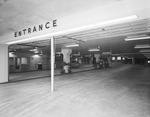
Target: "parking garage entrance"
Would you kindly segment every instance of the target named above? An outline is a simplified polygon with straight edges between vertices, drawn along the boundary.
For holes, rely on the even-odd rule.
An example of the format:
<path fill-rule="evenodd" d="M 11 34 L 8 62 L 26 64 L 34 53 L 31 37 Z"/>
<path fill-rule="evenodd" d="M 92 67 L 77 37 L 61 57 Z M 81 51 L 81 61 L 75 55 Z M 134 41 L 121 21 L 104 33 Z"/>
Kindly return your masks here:
<path fill-rule="evenodd" d="M 51 38 L 45 40 L 30 42 L 14 44 L 9 47 L 9 81 L 17 81 L 37 78 L 41 78 L 50 77 L 52 68 L 51 63 L 52 65 L 55 61 L 54 68 L 54 75 L 59 75 L 78 72 L 98 69 L 99 70 L 111 67 L 112 69 L 114 65 L 123 64 L 131 64 L 135 65 L 136 64 L 140 65 L 149 66 L 150 62 L 150 55 L 147 49 L 142 50 L 139 48 L 137 49 L 138 46 L 144 44 L 150 44 L 148 40 L 125 41 L 125 37 L 129 34 L 119 30 L 124 30 L 128 25 L 129 23 L 123 23 L 125 24 L 120 24 L 103 27 L 87 30 L 80 32 L 70 33 L 65 35 L 55 36 L 54 39 L 55 46 L 51 46 Z M 51 55 L 53 51 L 54 62 L 52 60 Z M 142 21 L 141 21 L 137 21 L 139 26 Z M 131 26 L 135 29 L 138 28 L 135 26 Z M 135 24 L 131 21 L 130 24 Z M 114 27 L 118 27 L 117 29 Z M 64 70 L 68 70 L 67 72 Z M 114 34 L 111 36 L 109 35 Z"/>

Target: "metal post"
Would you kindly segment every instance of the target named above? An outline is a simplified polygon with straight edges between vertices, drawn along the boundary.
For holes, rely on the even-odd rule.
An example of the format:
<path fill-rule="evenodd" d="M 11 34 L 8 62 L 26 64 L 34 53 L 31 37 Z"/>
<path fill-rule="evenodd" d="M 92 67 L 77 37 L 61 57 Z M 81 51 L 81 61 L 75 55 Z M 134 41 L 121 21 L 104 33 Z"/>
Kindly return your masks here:
<path fill-rule="evenodd" d="M 54 50 L 55 52 L 54 47 L 54 37 L 51 37 L 51 92 L 55 91 L 54 90 L 54 52 L 55 54 Z"/>

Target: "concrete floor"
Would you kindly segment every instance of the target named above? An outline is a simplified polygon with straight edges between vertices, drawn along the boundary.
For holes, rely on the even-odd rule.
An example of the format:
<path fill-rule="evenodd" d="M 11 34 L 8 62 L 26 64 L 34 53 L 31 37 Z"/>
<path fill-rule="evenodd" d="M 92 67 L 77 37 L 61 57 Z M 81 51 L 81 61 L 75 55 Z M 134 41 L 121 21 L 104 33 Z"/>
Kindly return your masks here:
<path fill-rule="evenodd" d="M 12 81 L 17 81 L 30 79 L 43 78 L 44 78 L 49 76 L 50 78 L 50 70 L 40 70 L 36 71 L 32 71 L 26 72 L 10 73 L 9 76 L 9 80 Z M 84 65 L 79 68 L 73 69 L 72 68 L 72 73 L 74 73 L 84 71 L 93 70 L 94 69 L 93 65 Z M 54 72 L 55 75 L 61 75 L 60 70 L 61 69 L 56 69 Z"/>
<path fill-rule="evenodd" d="M 67 75 L 55 76 L 55 92 L 50 92 L 50 79 L 48 78 L 31 80 L 0 85 L 0 117 L 150 117 L 150 68 L 141 66 L 123 65 L 124 66 L 115 66 L 111 68 L 98 70 L 94 70 L 86 72 L 81 72 L 73 74 Z"/>

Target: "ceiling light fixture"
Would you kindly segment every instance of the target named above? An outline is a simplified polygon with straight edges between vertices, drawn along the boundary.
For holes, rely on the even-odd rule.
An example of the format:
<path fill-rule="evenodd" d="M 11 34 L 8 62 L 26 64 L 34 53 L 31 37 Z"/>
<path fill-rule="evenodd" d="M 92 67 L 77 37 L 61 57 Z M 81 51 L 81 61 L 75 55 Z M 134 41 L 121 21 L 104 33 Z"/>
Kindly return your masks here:
<path fill-rule="evenodd" d="M 8 52 L 12 54 L 16 52 L 11 51 L 13 52 Z"/>
<path fill-rule="evenodd" d="M 28 50 L 31 51 L 37 51 L 37 49 L 30 49 L 32 50 Z"/>
<path fill-rule="evenodd" d="M 80 45 L 78 44 L 71 44 L 69 45 L 64 46 L 66 47 L 76 47 Z"/>
<path fill-rule="evenodd" d="M 131 38 L 126 38 L 123 40 L 128 41 L 141 40 L 146 39 L 150 39 L 150 36 L 147 36 L 143 37 L 137 37 L 133 38 L 135 37 Z"/>
<path fill-rule="evenodd" d="M 139 52 L 144 53 L 150 53 L 150 49 L 142 49 L 144 50 L 140 50 Z"/>
<path fill-rule="evenodd" d="M 102 52 L 103 55 L 111 55 L 113 53 L 111 52 Z"/>
<path fill-rule="evenodd" d="M 148 44 L 144 44 L 146 45 L 137 45 L 134 47 L 135 49 L 146 48 L 150 48 L 150 45 Z"/>
<path fill-rule="evenodd" d="M 71 54 L 74 56 L 80 56 L 80 53 L 76 53 L 78 54 Z"/>
<path fill-rule="evenodd" d="M 62 54 L 62 52 L 56 52 L 56 54 Z"/>
<path fill-rule="evenodd" d="M 96 48 L 95 48 L 87 50 L 90 52 L 92 52 L 100 51 L 100 49 Z"/>
<path fill-rule="evenodd" d="M 14 44 L 24 42 L 34 41 L 37 40 L 35 41 L 39 40 L 43 40 L 41 38 L 51 37 L 54 36 L 58 36 L 67 34 L 72 33 L 83 31 L 96 28 L 103 26 L 114 25 L 112 24 L 122 23 L 128 21 L 133 20 L 138 18 L 137 15 L 133 15 L 125 17 L 124 17 L 112 20 L 102 22 L 90 24 L 88 25 L 74 28 L 65 30 L 63 31 L 53 32 L 49 34 L 44 34 L 39 36 L 35 36 L 33 37 L 20 40 L 18 40 L 5 43 L 8 44 Z"/>

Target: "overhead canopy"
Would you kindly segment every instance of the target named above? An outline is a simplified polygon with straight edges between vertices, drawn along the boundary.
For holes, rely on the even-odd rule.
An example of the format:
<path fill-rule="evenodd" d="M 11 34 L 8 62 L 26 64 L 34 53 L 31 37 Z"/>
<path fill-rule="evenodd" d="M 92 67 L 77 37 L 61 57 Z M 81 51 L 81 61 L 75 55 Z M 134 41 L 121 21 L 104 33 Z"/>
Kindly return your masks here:
<path fill-rule="evenodd" d="M 15 40 L 20 40 L 38 36 L 40 35 L 40 37 L 34 38 L 27 41 L 29 41 L 46 39 L 50 36 L 52 36 L 49 34 L 54 34 L 54 36 L 58 34 L 57 32 L 68 30 L 79 27 L 84 26 L 85 26 L 97 23 L 111 20 L 123 17 L 131 16 L 132 15 L 137 15 L 138 17 L 137 21 L 138 20 L 150 18 L 150 1 L 148 0 L 98 0 L 81 0 L 72 1 L 66 0 L 65 1 L 59 0 L 51 1 L 47 0 L 43 2 L 42 0 L 31 1 L 29 0 L 23 0 L 19 1 L 15 0 L 8 1 L 4 0 L 0 0 L 0 27 L 1 25 L 0 34 L 0 43 L 4 43 L 11 42 Z M 45 30 L 38 32 L 36 32 L 18 37 L 14 37 L 14 33 L 17 31 L 44 24 L 47 22 L 50 22 L 56 19 L 57 21 L 57 27 L 48 29 L 49 30 Z M 41 37 L 41 36 L 46 34 L 47 36 L 45 37 Z M 68 33 L 66 32 L 62 32 L 63 35 L 63 33 Z"/>

